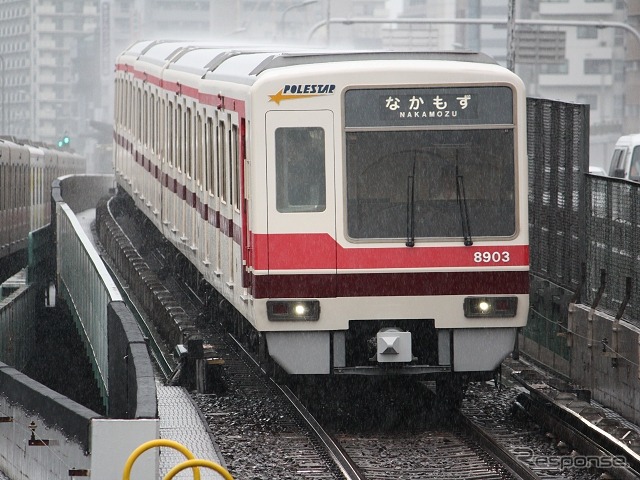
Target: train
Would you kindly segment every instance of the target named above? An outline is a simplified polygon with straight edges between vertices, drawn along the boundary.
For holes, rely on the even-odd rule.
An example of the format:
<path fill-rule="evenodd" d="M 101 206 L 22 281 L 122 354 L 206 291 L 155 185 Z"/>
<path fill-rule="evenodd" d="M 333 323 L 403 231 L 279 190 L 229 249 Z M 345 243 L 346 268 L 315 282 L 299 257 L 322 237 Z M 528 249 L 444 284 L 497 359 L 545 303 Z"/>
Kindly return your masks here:
<path fill-rule="evenodd" d="M 460 390 L 465 382 L 492 378 L 515 346 L 518 329 L 526 325 L 529 306 L 529 262 L 525 88 L 520 78 L 480 52 L 341 51 L 218 46 L 214 44 L 149 40 L 134 43 L 118 56 L 115 67 L 114 165 L 118 187 L 181 254 L 220 298 L 232 306 L 237 330 L 249 333 L 261 359 L 279 366 L 289 375 L 312 376 L 334 375 L 415 376 Z"/>
<path fill-rule="evenodd" d="M 51 222 L 51 183 L 60 176 L 85 172 L 85 158 L 69 149 L 55 147 L 44 143 L 4 136 L 0 140 L 0 280 L 4 280 L 26 266 L 29 234 L 42 228 Z"/>

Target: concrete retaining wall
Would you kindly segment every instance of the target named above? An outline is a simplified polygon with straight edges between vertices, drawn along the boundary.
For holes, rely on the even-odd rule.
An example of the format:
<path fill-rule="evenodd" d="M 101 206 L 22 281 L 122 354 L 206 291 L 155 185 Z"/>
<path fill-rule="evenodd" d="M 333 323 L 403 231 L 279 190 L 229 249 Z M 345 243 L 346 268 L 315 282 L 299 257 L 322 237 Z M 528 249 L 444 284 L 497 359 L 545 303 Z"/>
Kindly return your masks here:
<path fill-rule="evenodd" d="M 569 304 L 568 326 L 564 339 L 567 343 L 569 351 L 568 358 L 564 358 L 526 337 L 520 336 L 521 350 L 530 357 L 549 367 L 583 388 L 591 390 L 593 399 L 614 410 L 636 424 L 640 423 L 640 351 L 638 343 L 640 339 L 640 330 L 623 321 L 616 325 L 615 318 L 602 312 L 592 312 L 588 306 Z M 617 341 L 614 329 L 617 325 Z"/>

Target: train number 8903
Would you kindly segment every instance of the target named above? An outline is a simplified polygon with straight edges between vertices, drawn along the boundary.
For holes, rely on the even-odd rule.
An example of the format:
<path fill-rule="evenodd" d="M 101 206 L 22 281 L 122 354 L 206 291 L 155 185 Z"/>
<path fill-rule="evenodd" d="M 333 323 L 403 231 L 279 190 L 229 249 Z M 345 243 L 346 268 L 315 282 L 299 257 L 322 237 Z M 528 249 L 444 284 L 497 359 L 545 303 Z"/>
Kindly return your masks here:
<path fill-rule="evenodd" d="M 494 252 L 486 251 L 478 251 L 474 253 L 474 263 L 506 263 L 510 262 L 510 253 L 506 251 L 492 251 Z"/>

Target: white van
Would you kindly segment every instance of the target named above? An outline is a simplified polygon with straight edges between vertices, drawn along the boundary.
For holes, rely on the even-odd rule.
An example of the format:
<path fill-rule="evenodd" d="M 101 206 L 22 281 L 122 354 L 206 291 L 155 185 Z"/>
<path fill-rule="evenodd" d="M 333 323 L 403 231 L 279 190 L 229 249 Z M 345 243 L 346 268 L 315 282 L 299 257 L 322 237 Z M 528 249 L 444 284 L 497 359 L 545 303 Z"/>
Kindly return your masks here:
<path fill-rule="evenodd" d="M 609 169 L 609 177 L 623 178 L 634 181 L 640 182 L 640 133 L 622 136 L 617 140 L 612 157 Z"/>

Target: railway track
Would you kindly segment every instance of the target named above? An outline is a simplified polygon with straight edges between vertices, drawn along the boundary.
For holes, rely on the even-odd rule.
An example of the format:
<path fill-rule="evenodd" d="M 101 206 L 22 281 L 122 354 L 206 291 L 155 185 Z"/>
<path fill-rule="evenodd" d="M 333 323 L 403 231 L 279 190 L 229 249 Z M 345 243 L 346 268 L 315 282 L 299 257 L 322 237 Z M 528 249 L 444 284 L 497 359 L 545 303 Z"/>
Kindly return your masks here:
<path fill-rule="evenodd" d="M 194 399 L 201 409 L 217 439 L 230 469 L 239 478 L 271 478 L 278 473 L 296 478 L 341 478 L 354 480 L 376 478 L 418 478 L 422 475 L 443 478 L 453 472 L 466 478 L 473 471 L 476 478 L 530 478 L 513 475 L 467 435 L 445 430 L 426 432 L 410 441 L 417 447 L 411 452 L 405 451 L 409 437 L 380 433 L 376 441 L 351 435 L 334 436 L 329 434 L 315 419 L 288 386 L 281 386 L 269 379 L 239 340 L 214 325 L 205 325 L 201 332 L 205 341 L 216 349 L 216 354 L 224 359 L 224 380 L 227 392 L 223 396 L 193 393 Z M 183 283 L 170 276 L 162 280 L 186 313 L 196 318 L 203 302 Z M 165 373 L 172 365 L 148 321 L 143 324 L 156 359 L 166 364 L 160 369 Z M 163 257 L 156 252 L 149 252 L 144 260 L 155 270 L 163 269 Z M 440 443 L 439 455 L 433 456 L 431 449 Z M 429 450 L 419 446 L 425 442 L 430 445 Z M 399 465 L 406 465 L 403 472 L 398 471 Z M 141 318 L 145 318 L 144 312 L 137 309 Z M 380 475 L 383 470 L 387 470 L 386 477 Z M 134 242 L 137 234 L 130 233 Z M 386 453 L 397 451 L 392 457 Z M 263 456 L 268 452 L 269 458 Z"/>
<path fill-rule="evenodd" d="M 231 473 L 238 479 L 297 478 L 308 479 L 461 478 L 503 479 L 511 478 L 598 478 L 592 475 L 550 476 L 548 472 L 525 465 L 514 451 L 512 439 L 478 412 L 467 409 L 445 425 L 424 414 L 429 408 L 429 400 L 419 398 L 414 392 L 386 399 L 377 398 L 374 391 L 365 407 L 370 419 L 378 420 L 377 428 L 338 428 L 320 414 L 320 422 L 313 418 L 318 409 L 335 413 L 338 418 L 350 418 L 348 412 L 335 401 L 332 382 L 320 385 L 325 392 L 310 403 L 314 390 L 305 393 L 306 385 L 280 386 L 269 379 L 245 350 L 241 342 L 225 333 L 217 322 L 203 322 L 198 314 L 202 311 L 202 301 L 178 279 L 169 276 L 163 279 L 185 313 L 193 317 L 208 348 L 213 348 L 224 363 L 221 379 L 225 385 L 225 394 L 192 393 L 217 440 Z M 145 260 L 156 269 L 163 269 L 162 258 L 154 252 L 147 252 Z M 394 420 L 408 420 L 411 426 L 403 429 L 393 428 Z M 362 397 L 364 392 L 358 391 L 355 396 Z M 136 234 L 131 234 L 132 241 L 136 242 Z M 310 414 L 305 405 L 313 407 Z M 407 407 L 406 416 L 400 409 Z M 158 337 L 150 333 L 150 340 Z"/>

